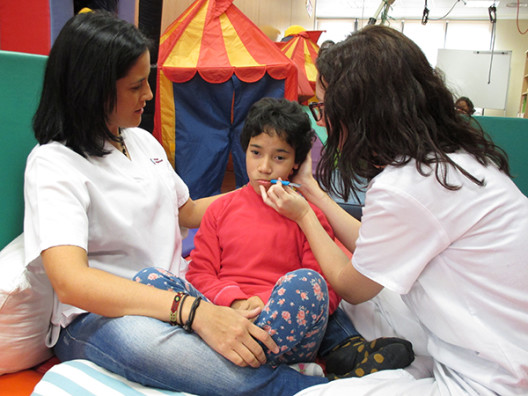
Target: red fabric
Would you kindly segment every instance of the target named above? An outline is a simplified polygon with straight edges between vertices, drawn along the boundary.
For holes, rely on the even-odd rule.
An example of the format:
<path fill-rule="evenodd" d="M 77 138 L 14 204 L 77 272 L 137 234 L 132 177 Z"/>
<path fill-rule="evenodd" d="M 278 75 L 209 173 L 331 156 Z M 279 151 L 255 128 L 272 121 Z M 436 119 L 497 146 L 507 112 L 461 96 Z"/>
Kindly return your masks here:
<path fill-rule="evenodd" d="M 13 0 L 0 0 L 0 50 L 12 51 L 44 55 L 48 55 L 51 44 L 50 17 L 49 0 L 33 0 L 29 1 Z"/>
<path fill-rule="evenodd" d="M 54 356 L 32 369 L 24 370 L 16 373 L 1 375 L 0 378 L 0 395 L 4 396 L 28 396 L 32 394 L 34 388 L 48 370 L 56 364 L 60 363 L 59 359 Z"/>
<path fill-rule="evenodd" d="M 283 54 L 287 54 L 296 66 L 298 71 L 298 96 L 301 103 L 311 98 L 315 95 L 315 81 L 309 81 L 306 71 L 306 64 L 308 62 L 314 65 L 317 57 L 319 48 L 316 43 L 323 31 L 305 31 L 298 34 L 294 35 L 292 39 L 287 42 L 277 43 L 276 44 Z"/>
<path fill-rule="evenodd" d="M 52 356 L 52 357 L 39 365 L 40 366 L 35 367 L 35 371 L 41 374 L 44 374 L 55 365 L 61 363 L 59 359 L 55 356 Z"/>
<path fill-rule="evenodd" d="M 43 375 L 33 370 L 25 370 L 19 372 L 0 376 L 0 395 L 4 396 L 30 396 L 35 386 L 41 379 Z"/>
<path fill-rule="evenodd" d="M 230 306 L 236 299 L 247 299 L 255 294 L 266 304 L 277 280 L 286 273 L 301 268 L 309 268 L 323 274 L 303 233 L 296 223 L 280 215 L 273 209 L 266 205 L 249 184 L 241 189 L 230 193 L 216 200 L 206 211 L 194 240 L 195 247 L 191 254 L 191 261 L 186 277 L 193 285 L 215 304 Z M 341 300 L 329 285 L 329 309 L 332 314 Z M 333 239 L 333 231 L 322 212 L 312 206 L 323 226 Z"/>
<path fill-rule="evenodd" d="M 171 51 L 176 43 L 180 38 L 182 34 L 191 22 L 201 8 L 208 0 L 198 0 L 193 3 L 169 26 L 161 37 L 158 53 L 158 68 L 164 64 Z M 167 36 L 164 36 L 169 32 L 171 33 Z"/>
<path fill-rule="evenodd" d="M 154 116 L 154 127 L 152 133 L 155 138 L 163 145 L 162 137 L 161 124 L 162 126 L 161 117 L 161 111 L 156 110 Z M 154 98 L 155 104 L 155 109 L 159 109 L 161 104 L 160 93 L 159 95 L 160 89 L 160 70 L 161 69 L 157 68 L 156 89 L 156 94 Z"/>

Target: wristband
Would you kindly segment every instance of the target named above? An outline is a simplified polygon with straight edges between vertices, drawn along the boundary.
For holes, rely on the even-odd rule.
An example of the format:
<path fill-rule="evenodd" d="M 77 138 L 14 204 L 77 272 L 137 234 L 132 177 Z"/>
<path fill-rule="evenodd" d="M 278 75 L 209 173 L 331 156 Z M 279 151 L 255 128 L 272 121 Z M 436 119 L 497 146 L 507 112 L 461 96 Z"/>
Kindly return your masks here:
<path fill-rule="evenodd" d="M 181 304 L 180 302 L 179 315 L 179 325 L 183 327 L 184 323 L 182 318 L 182 314 L 184 302 L 185 300 L 189 295 L 186 294 L 182 299 Z"/>
<path fill-rule="evenodd" d="M 181 303 L 185 298 L 187 294 L 183 292 L 177 292 L 174 297 L 173 302 L 171 307 L 171 311 L 170 315 L 169 322 L 172 326 L 178 325 L 177 319 L 178 309 L 180 307 Z M 181 318 L 180 319 L 180 323 L 182 323 Z"/>
<path fill-rule="evenodd" d="M 190 309 L 188 319 L 183 328 L 186 332 L 191 333 L 193 332 L 192 325 L 193 322 L 195 317 L 196 311 L 202 299 L 201 297 L 197 297 L 194 301 Z"/>

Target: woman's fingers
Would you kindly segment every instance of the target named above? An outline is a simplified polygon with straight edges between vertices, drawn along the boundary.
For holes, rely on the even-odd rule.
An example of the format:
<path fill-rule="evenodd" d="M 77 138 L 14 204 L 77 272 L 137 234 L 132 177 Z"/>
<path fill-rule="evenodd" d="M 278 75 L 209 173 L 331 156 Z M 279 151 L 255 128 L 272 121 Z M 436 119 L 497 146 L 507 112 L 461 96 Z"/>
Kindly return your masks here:
<path fill-rule="evenodd" d="M 231 361 L 240 366 L 245 366 L 258 367 L 261 365 L 266 363 L 266 355 L 261 345 L 256 341 L 256 337 L 267 347 L 272 350 L 278 351 L 278 348 L 271 338 L 268 333 L 254 325 L 247 327 L 241 327 L 233 330 L 231 333 L 232 338 L 228 338 L 227 341 L 230 350 L 227 354 L 232 356 Z"/>
<path fill-rule="evenodd" d="M 284 188 L 282 185 L 277 184 L 272 186 L 266 191 L 264 187 L 260 186 L 261 195 L 264 202 L 275 210 L 280 214 L 294 221 L 296 221 L 309 211 L 309 205 L 302 195 L 299 194 L 289 187 Z"/>
<path fill-rule="evenodd" d="M 277 353 L 279 349 L 271 337 L 267 332 L 255 325 L 241 314 L 231 308 L 215 306 L 215 305 L 208 303 L 200 305 L 196 315 L 194 329 L 206 343 L 217 352 L 235 364 L 243 367 L 246 366 L 257 367 L 266 362 L 266 356 L 262 347 L 257 341 L 259 341 L 273 352 Z"/>
<path fill-rule="evenodd" d="M 255 341 L 255 339 L 248 335 L 237 347 L 235 351 L 241 358 L 243 362 L 252 367 L 258 367 L 261 365 L 266 363 L 266 356 L 264 351 L 260 345 Z"/>
<path fill-rule="evenodd" d="M 279 353 L 279 348 L 275 342 L 272 338 L 270 334 L 261 328 L 255 325 L 253 325 L 253 326 L 250 330 L 251 337 L 263 343 L 271 352 L 275 353 Z"/>

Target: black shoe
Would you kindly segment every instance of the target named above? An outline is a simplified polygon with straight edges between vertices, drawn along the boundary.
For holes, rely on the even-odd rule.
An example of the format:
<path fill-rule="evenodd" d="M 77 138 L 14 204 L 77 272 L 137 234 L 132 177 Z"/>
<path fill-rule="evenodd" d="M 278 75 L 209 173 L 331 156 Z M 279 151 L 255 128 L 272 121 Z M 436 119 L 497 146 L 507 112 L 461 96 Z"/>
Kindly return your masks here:
<path fill-rule="evenodd" d="M 329 353 L 323 357 L 326 367 L 326 372 L 338 376 L 346 375 L 359 369 L 366 373 L 388 369 L 402 368 L 408 366 L 414 359 L 414 355 L 411 342 L 398 338 L 379 338 L 370 342 L 366 341 L 362 336 L 357 336 L 349 339 L 336 347 Z"/>
<path fill-rule="evenodd" d="M 403 368 L 409 365 L 414 359 L 414 354 L 409 355 L 407 347 L 400 343 L 392 343 L 381 348 L 377 351 L 371 354 L 367 354 L 363 360 L 352 370 L 348 372 L 340 374 L 333 373 L 327 369 L 329 373 L 326 377 L 331 380 L 346 378 L 359 377 L 379 371 L 383 370 Z"/>

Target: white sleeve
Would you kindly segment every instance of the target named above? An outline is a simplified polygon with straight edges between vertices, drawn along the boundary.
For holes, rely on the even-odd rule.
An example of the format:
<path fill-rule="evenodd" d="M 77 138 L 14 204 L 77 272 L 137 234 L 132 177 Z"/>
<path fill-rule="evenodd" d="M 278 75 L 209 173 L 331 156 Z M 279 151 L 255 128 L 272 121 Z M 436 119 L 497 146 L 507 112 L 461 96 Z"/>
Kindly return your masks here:
<path fill-rule="evenodd" d="M 73 245 L 87 249 L 89 228 L 87 212 L 90 205 L 90 200 L 81 174 L 68 165 L 68 161 L 64 162 L 55 161 L 55 157 L 34 154 L 39 150 L 28 158 L 25 176 L 24 192 L 25 202 L 25 214 L 24 227 L 26 242 L 26 262 L 30 262 L 40 255 L 41 251 L 53 246 L 64 245 Z"/>
<path fill-rule="evenodd" d="M 418 201 L 404 191 L 396 188 L 378 183 L 374 183 L 367 193 L 360 231 L 352 261 L 353 265 L 359 272 L 387 288 L 401 294 L 406 294 L 430 261 L 449 245 L 449 238 L 436 217 Z"/>
<path fill-rule="evenodd" d="M 177 198 L 177 203 L 179 209 L 187 202 L 190 197 L 189 191 L 188 187 L 178 174 L 177 174 L 167 160 L 168 169 L 167 171 L 171 174 L 174 179 L 174 184 L 176 192 Z"/>

